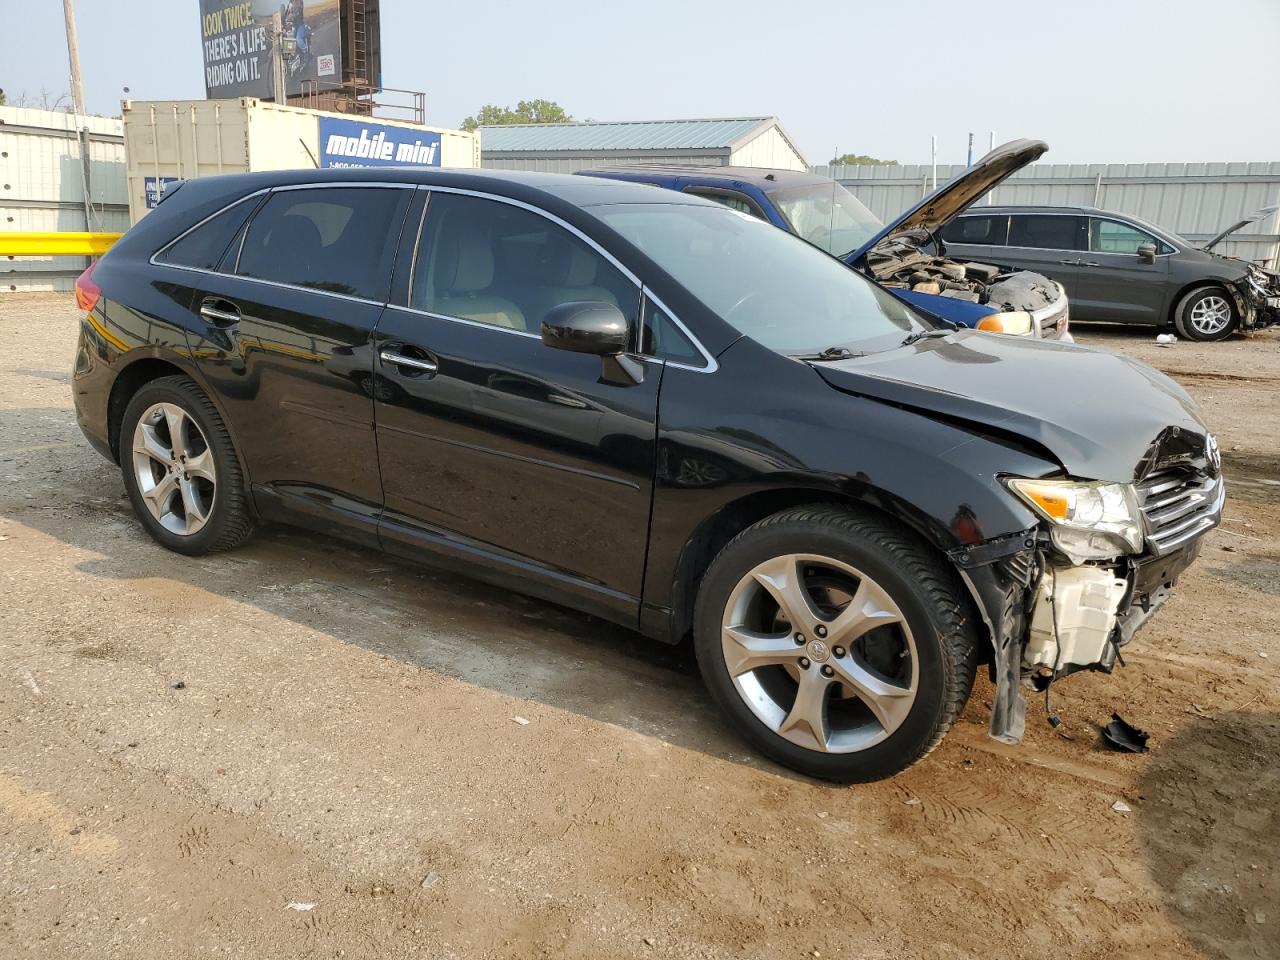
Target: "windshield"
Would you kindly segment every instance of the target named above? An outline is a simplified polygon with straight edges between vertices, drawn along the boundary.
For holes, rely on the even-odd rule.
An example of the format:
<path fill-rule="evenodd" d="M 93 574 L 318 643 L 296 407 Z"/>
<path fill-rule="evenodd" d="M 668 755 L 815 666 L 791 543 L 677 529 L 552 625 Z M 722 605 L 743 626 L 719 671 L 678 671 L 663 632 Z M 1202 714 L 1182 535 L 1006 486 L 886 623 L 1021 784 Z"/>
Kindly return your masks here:
<path fill-rule="evenodd" d="M 858 354 L 896 347 L 906 334 L 933 327 L 913 311 L 848 266 L 770 224 L 715 204 L 613 204 L 591 208 L 593 213 L 646 254 L 708 308 L 745 335 L 780 353 L 813 356 L 830 347 L 843 347 Z"/>
<path fill-rule="evenodd" d="M 769 192 L 769 197 L 780 210 L 797 235 L 829 253 L 842 258 L 865 244 L 880 232 L 884 225 L 858 199 L 839 183 L 832 181 Z"/>

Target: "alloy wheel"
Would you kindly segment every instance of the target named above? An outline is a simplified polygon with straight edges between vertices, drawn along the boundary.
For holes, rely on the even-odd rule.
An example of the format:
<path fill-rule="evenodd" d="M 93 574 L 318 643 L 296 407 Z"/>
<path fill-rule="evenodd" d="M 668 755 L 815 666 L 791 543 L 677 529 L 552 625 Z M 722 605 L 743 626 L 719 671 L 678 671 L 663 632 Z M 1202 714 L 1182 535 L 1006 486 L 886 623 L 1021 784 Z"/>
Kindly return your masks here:
<path fill-rule="evenodd" d="M 1232 316 L 1232 309 L 1226 298 L 1215 294 L 1210 294 L 1197 301 L 1190 312 L 1189 323 L 1199 333 L 1205 336 L 1213 336 L 1222 332 L 1230 323 Z"/>
<path fill-rule="evenodd" d="M 216 492 L 216 476 L 213 456 L 203 432 L 187 412 L 175 404 L 164 402 L 150 406 L 138 421 L 134 433 L 132 450 L 134 474 L 143 503 L 158 523 L 172 534 L 191 537 L 205 527 L 212 513 Z"/>
<path fill-rule="evenodd" d="M 725 663 L 737 692 L 756 717 L 776 734 L 800 746 L 820 752 L 851 754 L 883 741 L 902 725 L 916 700 L 918 677 L 916 644 L 900 607 L 883 587 L 866 574 L 841 561 L 822 556 L 790 554 L 762 562 L 743 577 L 731 593 L 722 618 L 721 642 Z"/>

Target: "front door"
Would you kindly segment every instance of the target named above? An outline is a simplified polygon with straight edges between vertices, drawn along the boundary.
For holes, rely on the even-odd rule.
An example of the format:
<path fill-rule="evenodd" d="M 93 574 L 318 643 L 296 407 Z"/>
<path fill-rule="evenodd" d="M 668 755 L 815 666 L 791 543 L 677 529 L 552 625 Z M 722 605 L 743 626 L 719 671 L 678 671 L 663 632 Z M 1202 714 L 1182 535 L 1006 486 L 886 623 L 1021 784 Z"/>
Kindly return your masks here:
<path fill-rule="evenodd" d="M 339 186 L 277 189 L 261 206 L 228 252 L 220 270 L 201 275 L 191 303 L 202 337 L 192 344 L 202 372 L 221 401 L 245 461 L 259 508 L 269 515 L 298 512 L 325 516 L 334 508 L 371 542 L 376 542 L 376 518 L 382 499 L 373 426 L 373 331 L 385 305 L 394 251 L 413 189 Z"/>
<path fill-rule="evenodd" d="M 386 507 L 381 534 L 387 550 L 416 556 L 424 545 L 446 553 L 493 581 L 514 575 L 539 587 L 541 592 L 628 622 L 636 618 L 641 592 L 655 456 L 657 400 L 663 365 L 646 362 L 643 382 L 618 382 L 602 377 L 601 358 L 545 347 L 538 334 L 542 317 L 559 302 L 602 300 L 617 305 L 634 325 L 640 297 L 639 286 L 575 232 L 537 212 L 495 199 L 433 190 L 429 197 L 403 305 L 391 305 L 378 325 L 375 348 L 377 440 Z"/>
<path fill-rule="evenodd" d="M 1076 292 L 1073 296 L 1072 311 L 1092 318 L 1153 325 L 1164 322 L 1165 303 L 1171 248 L 1151 235 L 1129 224 L 1105 218 L 1091 217 L 1089 221 L 1089 250 L 1082 258 Z M 1152 261 L 1146 261 L 1138 255 L 1138 247 L 1150 244 L 1157 252 Z"/>

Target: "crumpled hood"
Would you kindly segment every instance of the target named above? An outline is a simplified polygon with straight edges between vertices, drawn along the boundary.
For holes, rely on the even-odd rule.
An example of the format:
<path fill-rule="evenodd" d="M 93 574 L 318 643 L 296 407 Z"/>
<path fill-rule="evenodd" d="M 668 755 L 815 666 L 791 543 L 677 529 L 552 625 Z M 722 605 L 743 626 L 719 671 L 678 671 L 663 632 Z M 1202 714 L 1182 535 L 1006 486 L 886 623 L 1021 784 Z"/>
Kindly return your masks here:
<path fill-rule="evenodd" d="M 980 197 L 1019 170 L 1036 160 L 1049 149 L 1043 140 L 1019 139 L 1000 145 L 977 161 L 963 174 L 943 185 L 895 220 L 889 222 L 883 230 L 847 257 L 846 262 L 856 265 L 873 248 L 885 238 L 911 231 L 922 231 L 932 234 L 947 224 Z"/>
<path fill-rule="evenodd" d="M 1191 397 L 1171 379 L 1139 361 L 1103 351 L 1055 342 L 961 330 L 942 338 L 927 338 L 910 346 L 860 358 L 814 364 L 816 371 L 832 386 L 843 391 L 1025 438 L 1050 452 L 1072 477 L 1089 480 L 1133 482 L 1170 456 L 1205 450 L 1207 429 Z"/>

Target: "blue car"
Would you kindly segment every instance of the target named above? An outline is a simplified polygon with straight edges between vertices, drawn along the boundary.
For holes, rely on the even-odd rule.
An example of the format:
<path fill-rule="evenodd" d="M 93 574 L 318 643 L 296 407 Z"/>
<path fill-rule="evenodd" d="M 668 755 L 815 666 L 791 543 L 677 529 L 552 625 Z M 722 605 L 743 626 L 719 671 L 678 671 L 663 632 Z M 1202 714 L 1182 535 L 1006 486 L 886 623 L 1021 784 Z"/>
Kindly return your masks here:
<path fill-rule="evenodd" d="M 976 200 L 1019 169 L 1041 156 L 1048 148 L 1043 141 L 1016 140 L 995 149 L 964 174 L 939 188 L 890 224 L 883 224 L 854 195 L 834 180 L 810 173 L 759 168 L 638 165 L 580 171 L 581 175 L 645 183 L 708 198 L 796 234 L 877 280 L 894 296 L 933 315 L 971 327 L 987 331 L 1070 341 L 1067 297 L 1061 285 L 1037 273 L 947 258 L 941 230 Z"/>

